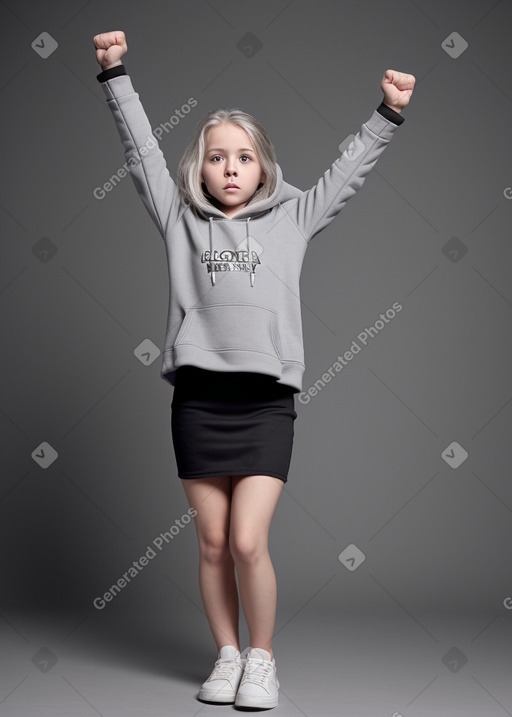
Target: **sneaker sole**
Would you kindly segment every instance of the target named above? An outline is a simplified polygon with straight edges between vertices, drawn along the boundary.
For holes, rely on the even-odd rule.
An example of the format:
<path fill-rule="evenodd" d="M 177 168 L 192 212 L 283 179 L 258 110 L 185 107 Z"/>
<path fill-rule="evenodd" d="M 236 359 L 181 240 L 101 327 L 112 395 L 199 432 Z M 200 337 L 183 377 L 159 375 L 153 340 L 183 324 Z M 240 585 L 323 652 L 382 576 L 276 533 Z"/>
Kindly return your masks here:
<path fill-rule="evenodd" d="M 258 697 L 254 696 L 246 696 L 237 694 L 235 701 L 235 706 L 251 707 L 264 708 L 270 708 L 278 706 L 278 697 L 266 697 L 262 696 Z"/>
<path fill-rule="evenodd" d="M 230 694 L 230 695 L 220 692 L 216 692 L 206 693 L 200 691 L 198 699 L 208 702 L 221 703 L 226 703 L 226 704 L 235 702 L 235 694 Z"/>

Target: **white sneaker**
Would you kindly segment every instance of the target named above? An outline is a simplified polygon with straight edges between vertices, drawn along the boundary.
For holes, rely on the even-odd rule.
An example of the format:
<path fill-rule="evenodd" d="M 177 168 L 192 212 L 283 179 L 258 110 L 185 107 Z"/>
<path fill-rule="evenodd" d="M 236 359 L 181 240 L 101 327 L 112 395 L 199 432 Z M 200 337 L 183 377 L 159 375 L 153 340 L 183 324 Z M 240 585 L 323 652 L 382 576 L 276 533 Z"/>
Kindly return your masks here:
<path fill-rule="evenodd" d="M 211 674 L 201 686 L 198 697 L 202 700 L 213 702 L 225 702 L 234 703 L 236 693 L 242 677 L 246 661 L 246 656 L 251 647 L 246 648 L 242 654 L 233 645 L 228 645 L 221 648 Z"/>
<path fill-rule="evenodd" d="M 267 708 L 272 708 L 278 705 L 278 697 L 279 683 L 276 672 L 275 657 L 271 661 L 269 652 L 261 648 L 253 648 L 248 652 L 245 668 L 235 700 L 235 706 L 241 706 Z"/>

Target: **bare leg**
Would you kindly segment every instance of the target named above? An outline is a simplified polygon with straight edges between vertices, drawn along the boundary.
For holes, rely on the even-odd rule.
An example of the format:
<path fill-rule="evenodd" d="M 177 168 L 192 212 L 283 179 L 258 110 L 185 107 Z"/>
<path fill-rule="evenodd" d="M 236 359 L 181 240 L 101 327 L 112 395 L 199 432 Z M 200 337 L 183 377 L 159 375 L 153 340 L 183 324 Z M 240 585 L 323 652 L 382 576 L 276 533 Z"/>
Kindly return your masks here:
<path fill-rule="evenodd" d="M 194 519 L 196 527 L 200 555 L 199 560 L 199 581 L 201 597 L 212 633 L 217 646 L 217 652 L 223 645 L 233 645 L 240 651 L 238 628 L 239 616 L 238 593 L 234 570 L 234 562 L 229 547 L 229 530 L 231 499 L 231 479 L 227 476 L 218 476 L 210 478 L 183 479 L 182 483 L 190 506 L 198 511 Z"/>
<path fill-rule="evenodd" d="M 232 477 L 231 518 L 229 534 L 230 546 L 235 562 L 243 608 L 249 630 L 251 647 L 260 647 L 268 651 L 273 658 L 272 643 L 277 603 L 277 589 L 275 573 L 268 550 L 268 534 L 277 503 L 285 483 L 276 477 L 261 475 Z"/>

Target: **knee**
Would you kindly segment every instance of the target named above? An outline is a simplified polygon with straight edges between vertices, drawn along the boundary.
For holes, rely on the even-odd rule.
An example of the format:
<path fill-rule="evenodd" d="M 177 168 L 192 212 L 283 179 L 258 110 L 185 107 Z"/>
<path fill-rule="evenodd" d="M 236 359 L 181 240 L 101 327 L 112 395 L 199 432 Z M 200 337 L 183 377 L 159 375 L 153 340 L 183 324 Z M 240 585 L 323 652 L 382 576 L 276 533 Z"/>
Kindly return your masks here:
<path fill-rule="evenodd" d="M 213 533 L 200 539 L 200 553 L 202 558 L 211 563 L 215 563 L 222 562 L 229 558 L 231 558 L 228 539 L 226 535 L 222 533 Z"/>
<path fill-rule="evenodd" d="M 229 544 L 231 553 L 235 561 L 241 561 L 249 563 L 254 562 L 267 552 L 267 546 L 262 544 L 261 538 L 247 533 L 230 535 Z"/>

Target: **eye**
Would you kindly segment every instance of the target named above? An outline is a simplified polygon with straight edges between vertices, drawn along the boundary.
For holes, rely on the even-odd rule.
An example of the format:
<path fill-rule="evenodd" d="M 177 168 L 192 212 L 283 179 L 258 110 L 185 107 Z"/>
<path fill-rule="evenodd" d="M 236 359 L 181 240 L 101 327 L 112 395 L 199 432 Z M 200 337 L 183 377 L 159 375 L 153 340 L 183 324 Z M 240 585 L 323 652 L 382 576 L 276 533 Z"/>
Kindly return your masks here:
<path fill-rule="evenodd" d="M 212 155 L 214 156 L 210 157 L 210 161 L 214 162 L 215 164 L 214 160 L 222 157 L 219 155 Z M 252 161 L 252 158 L 247 155 L 241 155 L 241 159 L 242 158 L 244 157 L 250 161 Z M 246 163 L 248 162 L 244 162 L 242 163 Z"/>

